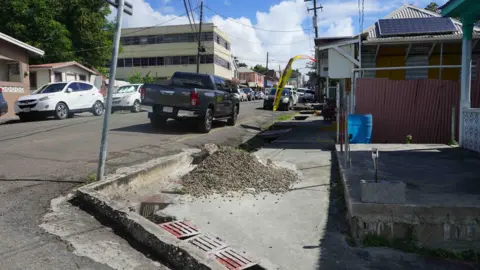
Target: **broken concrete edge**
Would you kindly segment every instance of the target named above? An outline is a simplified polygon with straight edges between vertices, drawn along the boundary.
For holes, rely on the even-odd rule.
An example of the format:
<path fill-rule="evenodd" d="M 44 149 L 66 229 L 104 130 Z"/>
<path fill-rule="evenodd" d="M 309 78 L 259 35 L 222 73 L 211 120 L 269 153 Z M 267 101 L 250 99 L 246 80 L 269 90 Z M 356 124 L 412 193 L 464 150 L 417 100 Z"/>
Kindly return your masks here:
<path fill-rule="evenodd" d="M 86 208 L 97 218 L 107 221 L 127 234 L 139 243 L 153 251 L 165 262 L 180 269 L 226 269 L 214 258 L 213 254 L 204 253 L 188 243 L 184 240 L 180 240 L 164 230 L 156 224 L 136 212 L 126 209 L 116 202 L 103 195 L 99 191 L 113 185 L 122 185 L 127 184 L 136 178 L 143 174 L 153 174 L 161 170 L 165 170 L 181 163 L 193 161 L 193 155 L 200 152 L 194 149 L 189 149 L 178 154 L 155 159 L 133 166 L 127 170 L 125 169 L 120 169 L 114 174 L 107 176 L 105 180 L 89 184 L 75 189 L 73 195 L 69 197 L 69 201 L 81 205 Z M 255 269 L 279 269 L 267 260 L 262 259 L 258 259 L 253 256 L 259 263 Z M 175 218 L 168 216 L 156 220 L 160 223 L 176 220 Z"/>
<path fill-rule="evenodd" d="M 418 245 L 430 249 L 441 249 L 456 252 L 462 252 L 473 248 L 480 249 L 480 244 L 472 233 L 479 229 L 478 220 L 477 216 L 480 216 L 480 206 L 474 206 L 464 207 L 434 206 L 407 204 L 367 203 L 353 200 L 349 190 L 349 185 L 344 164 L 342 157 L 343 153 L 336 145 L 335 150 L 335 154 L 344 191 L 344 197 L 347 208 L 347 212 L 346 216 L 350 229 L 350 234 L 357 243 L 362 243 L 365 237 L 371 234 L 381 236 L 391 240 L 405 237 L 405 232 L 411 229 L 415 232 Z"/>
<path fill-rule="evenodd" d="M 177 154 L 158 158 L 150 160 L 146 162 L 128 167 L 124 167 L 120 168 L 114 173 L 106 176 L 104 180 L 99 181 L 88 184 L 77 188 L 72 191 L 75 192 L 78 190 L 100 190 L 106 187 L 114 184 L 119 185 L 127 184 L 134 179 L 140 175 L 145 174 L 152 174 L 159 170 L 164 170 L 167 168 L 175 166 L 180 162 L 187 161 L 187 159 L 192 158 L 194 154 L 198 153 L 201 150 L 195 149 L 187 149 Z"/>
<path fill-rule="evenodd" d="M 86 192 L 83 190 L 77 190 L 76 194 L 76 199 L 82 206 L 87 207 L 94 213 L 97 218 L 107 220 L 144 246 L 148 248 L 160 258 L 164 261 L 178 269 L 219 269 L 224 268 L 216 262 L 215 258 L 202 255 L 198 250 L 193 247 L 188 246 L 187 242 L 178 239 L 152 222 L 143 217 L 136 212 L 124 211 L 112 201 L 108 202 L 96 191 Z"/>

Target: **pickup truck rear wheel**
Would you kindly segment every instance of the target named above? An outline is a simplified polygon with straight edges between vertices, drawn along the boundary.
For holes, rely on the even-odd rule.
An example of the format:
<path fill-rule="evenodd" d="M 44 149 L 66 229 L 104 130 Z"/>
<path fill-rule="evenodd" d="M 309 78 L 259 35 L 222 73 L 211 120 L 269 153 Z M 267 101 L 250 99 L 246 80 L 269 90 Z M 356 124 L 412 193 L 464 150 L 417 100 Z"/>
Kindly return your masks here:
<path fill-rule="evenodd" d="M 235 126 L 238 116 L 239 110 L 239 106 L 237 105 L 235 105 L 233 109 L 232 116 L 227 121 L 227 125 L 230 126 Z"/>
<path fill-rule="evenodd" d="M 150 120 L 151 125 L 153 129 L 158 130 L 166 126 L 166 121 L 168 120 L 164 117 L 151 117 Z"/>
<path fill-rule="evenodd" d="M 212 127 L 213 119 L 213 112 L 211 108 L 207 108 L 205 112 L 205 114 L 203 118 L 198 124 L 198 128 L 201 133 L 209 133 Z"/>

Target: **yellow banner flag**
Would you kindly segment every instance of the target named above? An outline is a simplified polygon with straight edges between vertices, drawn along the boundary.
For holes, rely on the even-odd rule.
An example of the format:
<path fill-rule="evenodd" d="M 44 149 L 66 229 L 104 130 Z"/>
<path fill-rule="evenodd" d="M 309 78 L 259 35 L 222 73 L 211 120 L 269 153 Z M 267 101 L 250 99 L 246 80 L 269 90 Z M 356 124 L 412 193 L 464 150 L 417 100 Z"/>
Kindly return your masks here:
<path fill-rule="evenodd" d="M 294 61 L 298 59 L 308 59 L 316 63 L 315 59 L 305 55 L 298 55 L 296 56 L 291 58 L 289 61 L 282 74 L 279 82 L 277 85 L 274 103 L 273 109 L 275 112 L 278 108 L 280 103 L 284 88 L 288 81 L 293 71 L 291 66 Z"/>

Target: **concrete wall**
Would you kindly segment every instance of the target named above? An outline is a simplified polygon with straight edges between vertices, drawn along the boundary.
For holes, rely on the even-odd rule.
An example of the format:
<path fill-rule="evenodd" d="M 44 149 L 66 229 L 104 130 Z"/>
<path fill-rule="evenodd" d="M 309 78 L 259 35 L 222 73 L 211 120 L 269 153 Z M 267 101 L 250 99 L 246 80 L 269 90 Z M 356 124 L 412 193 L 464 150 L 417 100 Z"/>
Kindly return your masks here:
<path fill-rule="evenodd" d="M 350 78 L 352 75 L 352 69 L 354 68 L 354 64 L 349 60 L 335 50 L 330 48 L 328 51 L 328 66 L 329 68 L 328 73 L 328 77 L 338 79 L 345 78 Z M 349 54 L 354 58 L 354 45 L 347 45 L 339 47 Z"/>

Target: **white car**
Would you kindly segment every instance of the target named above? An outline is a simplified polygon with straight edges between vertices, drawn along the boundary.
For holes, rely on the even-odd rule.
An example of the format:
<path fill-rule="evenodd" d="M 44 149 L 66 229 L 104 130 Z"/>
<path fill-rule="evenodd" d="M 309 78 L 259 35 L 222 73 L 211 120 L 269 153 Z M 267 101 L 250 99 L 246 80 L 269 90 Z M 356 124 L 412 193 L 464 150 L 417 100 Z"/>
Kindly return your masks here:
<path fill-rule="evenodd" d="M 141 96 L 140 89 L 143 84 L 130 84 L 123 86 L 119 87 L 113 95 L 112 104 L 112 112 L 115 110 L 128 109 L 134 112 L 141 112 Z"/>
<path fill-rule="evenodd" d="M 104 111 L 104 98 L 100 91 L 92 84 L 81 81 L 73 81 L 71 82 L 59 82 L 46 84 L 31 95 L 21 96 L 16 102 L 14 106 L 15 115 L 19 116 L 21 121 L 29 121 L 35 118 L 53 116 L 57 119 L 63 119 L 73 117 L 74 113 L 90 112 L 96 116 L 102 115 Z"/>

